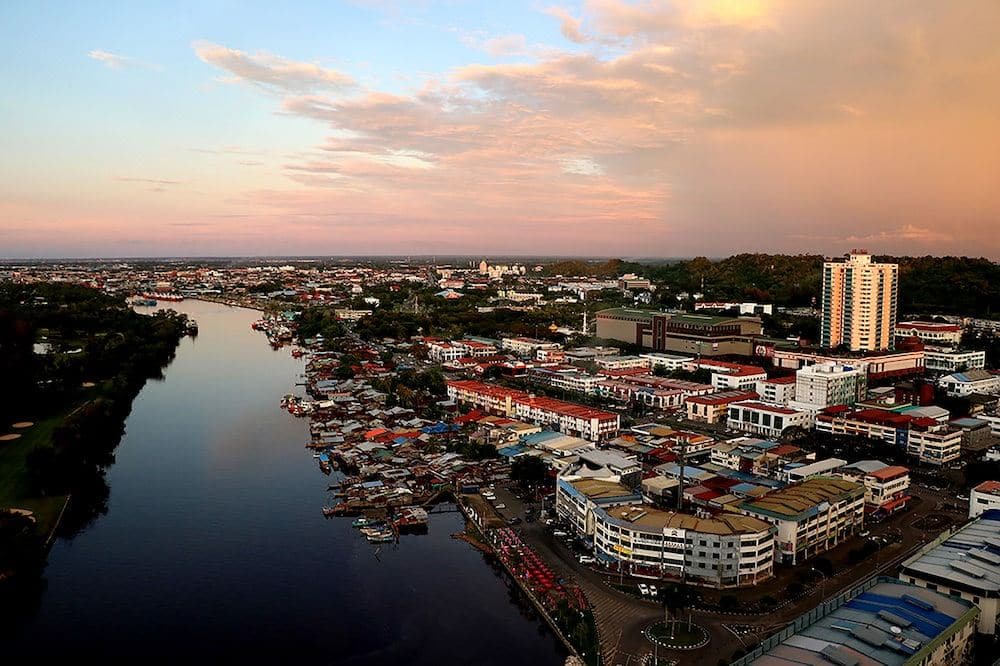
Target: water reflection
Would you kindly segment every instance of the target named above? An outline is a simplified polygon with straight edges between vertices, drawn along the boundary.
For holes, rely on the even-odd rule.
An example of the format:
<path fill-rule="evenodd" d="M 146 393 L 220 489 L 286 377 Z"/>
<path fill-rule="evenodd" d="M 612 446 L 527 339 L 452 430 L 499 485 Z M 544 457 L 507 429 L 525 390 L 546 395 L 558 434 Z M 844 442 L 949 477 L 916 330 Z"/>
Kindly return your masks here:
<path fill-rule="evenodd" d="M 264 338 L 249 329 L 258 313 L 188 300 L 177 307 L 200 322 L 198 338 L 186 339 L 162 381 L 149 382 L 136 400 L 107 480 L 111 495 L 95 503 L 99 519 L 82 521 L 83 531 L 73 539 L 54 544 L 39 607 L 17 626 L 6 648 L 16 657 L 169 660 L 362 664 L 562 664 L 564 649 L 511 591 L 511 585 L 474 550 L 449 535 L 464 528 L 459 513 L 433 515 L 427 535 L 403 537 L 398 547 L 375 552 L 345 520 L 325 520 L 319 508 L 331 501 L 326 488 L 331 479 L 320 474 L 304 445 L 308 439 L 308 421 L 294 419 L 278 409 L 278 399 L 299 380 L 303 363 L 268 347 Z"/>

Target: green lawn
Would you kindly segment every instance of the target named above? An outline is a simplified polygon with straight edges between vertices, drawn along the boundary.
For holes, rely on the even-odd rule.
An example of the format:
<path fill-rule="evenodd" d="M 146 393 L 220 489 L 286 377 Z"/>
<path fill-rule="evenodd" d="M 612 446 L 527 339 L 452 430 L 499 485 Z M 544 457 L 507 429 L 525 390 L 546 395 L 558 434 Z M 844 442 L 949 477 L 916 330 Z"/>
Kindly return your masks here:
<path fill-rule="evenodd" d="M 47 445 L 55 428 L 61 423 L 65 415 L 62 414 L 36 422 L 32 427 L 22 430 L 4 430 L 4 432 L 18 432 L 22 434 L 22 438 L 8 442 L 0 442 L 0 508 L 21 508 L 33 511 L 41 533 L 47 534 L 54 523 L 65 501 L 65 496 L 41 497 L 30 497 L 29 493 L 26 468 L 26 457 L 36 444 Z"/>

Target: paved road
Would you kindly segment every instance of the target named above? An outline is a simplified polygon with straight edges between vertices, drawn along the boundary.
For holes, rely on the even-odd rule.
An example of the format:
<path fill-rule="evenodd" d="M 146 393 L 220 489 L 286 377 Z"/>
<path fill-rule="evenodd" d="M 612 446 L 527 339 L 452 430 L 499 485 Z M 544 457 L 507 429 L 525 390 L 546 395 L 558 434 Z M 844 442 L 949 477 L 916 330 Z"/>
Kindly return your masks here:
<path fill-rule="evenodd" d="M 800 600 L 765 615 L 746 616 L 691 610 L 692 619 L 710 633 L 711 642 L 703 648 L 691 652 L 660 651 L 661 658 L 670 657 L 682 663 L 712 664 L 722 660 L 728 661 L 735 651 L 757 643 L 818 603 L 821 597 L 832 597 L 877 573 L 894 574 L 900 563 L 943 529 L 923 530 L 919 524 L 920 519 L 929 514 L 944 516 L 951 523 L 961 522 L 965 516 L 964 509 L 951 509 L 948 504 L 960 504 L 951 491 L 937 491 L 915 486 L 911 490 L 915 498 L 913 510 L 870 527 L 871 535 L 881 537 L 888 544 L 873 557 L 853 567 L 844 567 Z M 578 563 L 575 554 L 539 521 L 517 525 L 523 536 L 560 576 L 574 579 L 583 589 L 594 611 L 598 627 L 603 663 L 607 666 L 621 666 L 638 663 L 652 654 L 653 646 L 642 634 L 642 630 L 662 617 L 663 612 L 658 603 L 642 600 L 612 588 L 606 576 Z M 498 500 L 507 506 L 498 511 L 505 519 L 523 518 L 525 504 L 501 485 L 496 491 Z M 732 631 L 737 626 L 748 628 L 751 633 L 741 636 Z M 840 555 L 861 543 L 857 541 L 841 547 Z"/>

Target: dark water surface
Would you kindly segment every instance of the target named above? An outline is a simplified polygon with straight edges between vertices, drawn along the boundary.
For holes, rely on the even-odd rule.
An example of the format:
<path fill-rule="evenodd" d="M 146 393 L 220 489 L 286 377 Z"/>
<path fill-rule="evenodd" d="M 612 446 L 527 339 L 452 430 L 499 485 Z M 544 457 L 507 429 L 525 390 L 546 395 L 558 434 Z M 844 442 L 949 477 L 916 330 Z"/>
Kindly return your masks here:
<path fill-rule="evenodd" d="M 308 423 L 281 412 L 277 402 L 299 379 L 304 365 L 284 351 L 271 351 L 262 335 L 249 330 L 257 312 L 187 300 L 175 306 L 200 322 L 200 336 L 184 340 L 163 381 L 150 381 L 137 398 L 108 476 L 111 493 L 108 513 L 71 541 L 56 541 L 45 574 L 48 584 L 37 609 L 0 647 L 0 663 L 20 663 L 98 657 L 115 662 L 410 664 L 561 664 L 566 653 L 548 629 L 513 601 L 504 580 L 471 547 L 449 536 L 463 528 L 459 513 L 433 515 L 428 535 L 404 536 L 399 546 L 383 546 L 379 554 L 343 519 L 324 520 L 319 509 L 328 502 L 327 483 L 307 449 Z"/>

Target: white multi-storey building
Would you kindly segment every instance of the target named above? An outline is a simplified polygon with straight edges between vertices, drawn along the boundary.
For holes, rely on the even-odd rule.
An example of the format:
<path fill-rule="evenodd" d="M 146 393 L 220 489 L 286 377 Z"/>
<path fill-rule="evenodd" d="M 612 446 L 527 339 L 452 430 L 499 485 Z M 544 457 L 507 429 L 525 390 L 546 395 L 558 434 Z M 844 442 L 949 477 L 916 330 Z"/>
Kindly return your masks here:
<path fill-rule="evenodd" d="M 796 426 L 808 429 L 812 428 L 814 417 L 813 413 L 796 410 L 755 401 L 744 401 L 730 404 L 728 408 L 727 426 L 732 429 L 756 434 L 773 439 L 780 437 L 785 428 Z"/>
<path fill-rule="evenodd" d="M 970 493 L 969 506 L 969 518 L 973 518 L 978 516 L 987 510 L 996 509 L 1000 509 L 1000 481 L 989 480 L 981 483 L 972 489 Z"/>
<path fill-rule="evenodd" d="M 680 578 L 689 583 L 722 588 L 752 585 L 773 576 L 775 528 L 763 520 L 736 514 L 721 514 L 713 517 L 693 515 L 659 509 L 648 504 L 611 507 L 599 507 L 594 510 L 594 553 L 599 560 L 610 563 L 619 562 L 633 575 L 652 578 Z"/>
<path fill-rule="evenodd" d="M 864 398 L 867 382 L 866 371 L 862 368 L 831 363 L 819 363 L 799 369 L 796 373 L 795 398 L 787 404 L 792 408 L 815 413 L 824 408 L 833 405 L 852 405 L 859 400 Z"/>
<path fill-rule="evenodd" d="M 523 337 L 515 337 L 501 339 L 501 348 L 523 357 L 534 357 L 539 350 L 558 350 L 563 347 L 558 343 Z"/>
<path fill-rule="evenodd" d="M 650 359 L 642 356 L 609 356 L 605 357 L 598 357 L 594 361 L 599 368 L 606 371 L 627 370 L 636 370 L 634 369 L 646 370 L 650 369 Z"/>
<path fill-rule="evenodd" d="M 973 393 L 990 394 L 1000 394 L 1000 376 L 980 369 L 961 372 L 956 372 L 941 378 L 938 383 L 951 396 L 967 396 Z"/>
<path fill-rule="evenodd" d="M 962 351 L 943 349 L 924 348 L 925 368 L 930 371 L 957 372 L 980 369 L 984 369 L 986 362 L 986 351 L 978 350 Z"/>
<path fill-rule="evenodd" d="M 797 378 L 792 375 L 765 379 L 757 381 L 754 389 L 760 396 L 761 401 L 772 405 L 785 406 L 795 397 Z"/>
<path fill-rule="evenodd" d="M 897 339 L 903 339 L 911 337 L 916 337 L 926 344 L 944 346 L 956 346 L 961 342 L 962 330 L 958 324 L 917 321 L 898 322 L 895 327 L 895 335 Z"/>

